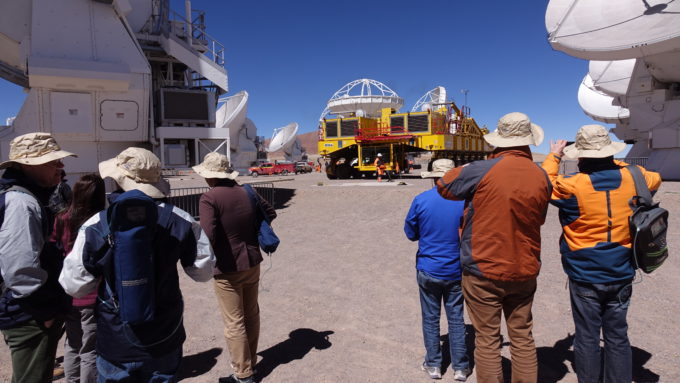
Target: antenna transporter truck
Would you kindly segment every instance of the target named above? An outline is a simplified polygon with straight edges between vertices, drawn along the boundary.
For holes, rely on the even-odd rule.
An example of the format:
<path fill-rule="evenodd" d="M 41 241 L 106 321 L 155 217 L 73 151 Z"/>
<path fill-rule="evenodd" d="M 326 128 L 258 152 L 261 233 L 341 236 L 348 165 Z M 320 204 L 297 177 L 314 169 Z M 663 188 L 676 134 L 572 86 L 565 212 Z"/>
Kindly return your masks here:
<path fill-rule="evenodd" d="M 455 103 L 446 101 L 446 90 L 440 86 L 427 93 L 416 103 L 411 112 L 399 113 L 398 109 L 403 105 L 403 99 L 382 83 L 368 79 L 360 79 L 349 83 L 336 92 L 330 100 L 320 119 L 318 143 L 319 154 L 327 160 L 326 172 L 329 179 L 341 179 L 369 177 L 376 173 L 375 158 L 380 152 L 386 171 L 398 172 L 409 170 L 408 154 L 432 152 L 432 161 L 439 158 L 450 158 L 459 164 L 485 158 L 489 150 L 482 137 L 489 131 L 479 127 L 474 119 L 468 116 L 468 107 L 458 108 Z M 335 115 L 335 118 L 327 118 L 329 114 Z"/>

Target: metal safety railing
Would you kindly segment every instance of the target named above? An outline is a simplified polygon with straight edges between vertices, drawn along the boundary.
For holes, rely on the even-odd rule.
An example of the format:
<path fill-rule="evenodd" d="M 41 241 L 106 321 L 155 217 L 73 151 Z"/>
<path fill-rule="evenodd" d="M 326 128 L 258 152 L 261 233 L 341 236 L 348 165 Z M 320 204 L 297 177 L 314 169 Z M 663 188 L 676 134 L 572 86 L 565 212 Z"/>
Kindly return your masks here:
<path fill-rule="evenodd" d="M 168 203 L 174 205 L 195 217 L 199 217 L 199 203 L 201 195 L 210 189 L 207 187 L 189 187 L 187 188 L 179 188 L 171 189 L 171 194 L 168 198 Z M 258 193 L 262 197 L 271 205 L 274 206 L 274 184 L 271 182 L 255 182 L 249 183 Z"/>
<path fill-rule="evenodd" d="M 224 57 L 225 50 L 224 45 L 210 35 L 206 33 L 204 15 L 201 11 L 191 10 L 199 15 L 191 22 L 191 32 L 189 29 L 186 16 L 172 10 L 169 11 L 169 18 L 171 31 L 178 37 L 186 40 L 189 35 L 193 44 L 200 44 L 205 50 L 204 54 L 218 65 L 223 66 L 225 62 Z"/>

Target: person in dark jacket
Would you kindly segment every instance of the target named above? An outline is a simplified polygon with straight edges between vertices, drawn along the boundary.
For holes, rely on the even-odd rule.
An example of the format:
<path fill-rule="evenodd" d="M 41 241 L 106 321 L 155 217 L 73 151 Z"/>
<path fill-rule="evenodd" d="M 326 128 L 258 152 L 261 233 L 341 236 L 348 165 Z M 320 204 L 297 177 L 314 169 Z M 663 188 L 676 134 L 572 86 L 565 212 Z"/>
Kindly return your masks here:
<path fill-rule="evenodd" d="M 447 199 L 467 201 L 461 241 L 461 263 L 463 267 L 462 287 L 470 318 L 476 333 L 475 364 L 476 375 L 479 382 L 502 382 L 500 315 L 505 316 L 511 347 L 513 382 L 537 382 L 537 362 L 535 345 L 532 333 L 532 304 L 541 263 L 540 258 L 541 244 L 540 227 L 545 221 L 551 190 L 550 182 L 545 172 L 533 162 L 529 145 L 540 145 L 544 137 L 542 129 L 522 113 L 509 113 L 499 120 L 497 130 L 484 136 L 485 140 L 496 148 L 487 160 L 473 162 L 449 171 L 437 183 L 439 193 Z"/>
<path fill-rule="evenodd" d="M 197 174 L 205 178 L 211 190 L 203 194 L 199 203 L 200 222 L 212 245 L 217 259 L 217 269 L 214 278 L 215 294 L 220 305 L 225 326 L 224 332 L 231 359 L 234 375 L 220 379 L 220 382 L 239 383 L 250 383 L 254 381 L 254 367 L 256 363 L 260 324 L 258 297 L 258 289 L 262 257 L 257 236 L 257 211 L 251 202 L 247 191 L 235 181 L 239 173 L 230 169 L 227 156 L 213 152 L 206 155 L 203 162 L 193 168 Z M 256 195 L 259 204 L 263 206 L 271 222 L 276 216 L 274 209 L 260 196 Z"/>
<path fill-rule="evenodd" d="M 426 355 L 421 368 L 433 379 L 441 379 L 442 355 L 440 340 L 440 314 L 443 301 L 448 323 L 448 336 L 454 380 L 465 381 L 470 372 L 465 339 L 464 307 L 461 283 L 459 228 L 463 216 L 464 202 L 447 200 L 438 195 L 436 187 L 432 187 L 414 198 L 405 220 L 404 229 L 407 238 L 413 241 L 418 241 L 418 249 L 416 257 L 417 281 L 419 287 L 422 318 L 422 326 Z M 438 159 L 433 162 L 432 171 L 420 173 L 423 178 L 432 178 L 434 182 L 455 166 L 451 159 Z"/>
<path fill-rule="evenodd" d="M 110 383 L 119 382 L 144 382 L 165 383 L 176 382 L 182 355 L 182 346 L 186 338 L 183 322 L 184 307 L 179 282 L 177 263 L 181 264 L 186 274 L 195 281 L 206 282 L 212 278 L 215 259 L 206 235 L 190 214 L 164 201 L 170 191 L 169 184 L 161 176 L 160 160 L 151 152 L 143 148 L 129 147 L 114 158 L 100 163 L 99 170 L 102 177 L 111 177 L 124 192 L 135 190 L 140 191 L 155 200 L 160 218 L 168 205 L 171 209 L 167 222 L 156 224 L 156 238 L 163 238 L 154 242 L 153 273 L 153 319 L 139 324 L 129 324 L 122 321 L 118 305 L 124 302 L 112 300 L 110 291 L 115 290 L 108 282 L 116 280 L 112 256 L 107 256 L 108 242 L 101 234 L 108 231 L 100 219 L 100 214 L 95 214 L 81 226 L 72 249 L 64 261 L 64 265 L 59 281 L 67 293 L 76 298 L 82 298 L 99 287 L 96 311 L 97 317 L 97 329 L 96 340 L 98 381 Z"/>
<path fill-rule="evenodd" d="M 14 138 L 10 144 L 9 160 L 0 164 L 0 169 L 6 169 L 0 182 L 2 190 L 2 229 L 0 233 L 0 270 L 3 283 L 0 299 L 0 327 L 12 356 L 13 383 L 38 383 L 51 381 L 58 341 L 62 334 L 63 317 L 70 307 L 70 300 L 57 281 L 63 260 L 54 246 L 48 242 L 52 229 L 53 213 L 48 207 L 50 197 L 61 180 L 63 165 L 62 159 L 76 154 L 63 151 L 49 133 L 30 133 Z"/>
<path fill-rule="evenodd" d="M 605 127 L 598 125 L 586 125 L 579 128 L 574 145 L 566 146 L 564 139 L 551 143 L 551 152 L 542 164 L 553 184 L 552 204 L 558 207 L 564 234 L 560 238 L 560 249 L 564 271 L 568 275 L 572 314 L 575 326 L 574 343 L 574 369 L 580 383 L 615 382 L 632 382 L 632 352 L 628 336 L 627 313 L 632 294 L 632 282 L 635 274 L 632 258 L 630 229 L 628 220 L 632 212 L 630 201 L 636 194 L 635 183 L 626 163 L 614 160 L 613 155 L 625 149 L 626 143 L 612 141 Z M 563 155 L 578 159 L 579 172 L 568 176 L 558 175 L 559 166 Z M 661 180 L 660 174 L 640 168 L 649 189 L 653 193 L 660 187 Z M 601 358 L 600 338 L 604 340 L 604 357 Z"/>

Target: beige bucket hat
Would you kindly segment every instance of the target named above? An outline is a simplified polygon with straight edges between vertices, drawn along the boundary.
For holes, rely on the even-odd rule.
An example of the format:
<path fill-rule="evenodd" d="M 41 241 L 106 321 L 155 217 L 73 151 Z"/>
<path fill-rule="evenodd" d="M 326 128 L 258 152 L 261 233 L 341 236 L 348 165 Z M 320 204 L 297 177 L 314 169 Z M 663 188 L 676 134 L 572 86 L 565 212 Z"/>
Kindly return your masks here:
<path fill-rule="evenodd" d="M 432 164 L 432 172 L 421 172 L 421 178 L 436 178 L 443 177 L 444 174 L 455 167 L 454 161 L 450 159 L 436 159 Z"/>
<path fill-rule="evenodd" d="M 116 181 L 121 188 L 126 191 L 137 189 L 143 192 L 153 198 L 164 198 L 170 194 L 170 187 L 168 182 L 161 177 L 161 165 L 160 161 L 156 155 L 146 149 L 134 147 L 129 147 L 112 159 L 104 161 L 99 164 L 99 171 L 103 179 L 109 177 Z"/>
<path fill-rule="evenodd" d="M 544 133 L 541 127 L 531 122 L 528 116 L 522 113 L 514 112 L 505 115 L 500 118 L 497 125 L 497 129 L 493 132 L 484 135 L 484 139 L 491 145 L 498 147 L 509 147 L 529 145 L 537 146 L 541 144 L 544 138 Z"/>
<path fill-rule="evenodd" d="M 600 125 L 593 124 L 582 126 L 577 133 L 575 143 L 564 148 L 564 155 L 571 158 L 601 158 L 608 157 L 620 152 L 626 148 L 625 142 L 618 142 L 612 141 L 606 128 Z"/>
<path fill-rule="evenodd" d="M 56 160 L 71 156 L 77 157 L 76 154 L 62 150 L 50 133 L 38 132 L 21 135 L 15 138 L 10 142 L 9 160 L 0 163 L 0 169 L 8 168 L 13 163 L 17 163 L 27 165 L 41 165 Z"/>
<path fill-rule="evenodd" d="M 191 168 L 197 173 L 197 174 L 205 178 L 236 179 L 238 175 L 238 171 L 230 171 L 230 166 L 228 158 L 224 155 L 216 152 L 211 152 L 206 155 L 203 162 Z"/>

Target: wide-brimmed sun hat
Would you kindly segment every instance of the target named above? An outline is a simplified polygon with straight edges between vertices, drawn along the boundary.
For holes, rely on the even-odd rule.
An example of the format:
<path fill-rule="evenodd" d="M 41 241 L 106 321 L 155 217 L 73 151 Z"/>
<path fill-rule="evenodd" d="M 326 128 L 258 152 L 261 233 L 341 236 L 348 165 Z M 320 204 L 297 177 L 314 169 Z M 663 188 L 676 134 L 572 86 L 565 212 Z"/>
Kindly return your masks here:
<path fill-rule="evenodd" d="M 0 163 L 0 169 L 6 168 L 15 163 L 27 165 L 41 165 L 56 160 L 71 156 L 77 157 L 76 154 L 62 150 L 50 133 L 38 132 L 26 134 L 16 137 L 11 141 L 8 160 Z"/>
<path fill-rule="evenodd" d="M 436 178 L 443 177 L 444 174 L 455 167 L 454 161 L 450 159 L 436 159 L 432 164 L 432 172 L 421 172 L 421 178 Z"/>
<path fill-rule="evenodd" d="M 544 138 L 544 133 L 541 127 L 531 122 L 528 116 L 522 113 L 516 112 L 505 114 L 500 118 L 497 125 L 497 129 L 493 132 L 484 135 L 484 139 L 491 145 L 498 147 L 509 147 L 529 145 L 537 146 L 541 144 Z"/>
<path fill-rule="evenodd" d="M 225 155 L 215 152 L 211 152 L 206 155 L 203 162 L 191 168 L 197 173 L 197 174 L 205 178 L 231 179 L 232 180 L 236 179 L 239 173 L 230 169 L 230 164 L 228 159 Z"/>
<path fill-rule="evenodd" d="M 612 141 L 606 128 L 600 125 L 594 124 L 582 126 L 577 133 L 575 143 L 564 148 L 564 155 L 571 158 L 603 158 L 608 157 L 620 152 L 626 148 L 626 144 L 623 142 Z"/>
<path fill-rule="evenodd" d="M 110 177 L 125 191 L 137 189 L 153 198 L 164 198 L 170 194 L 170 187 L 168 182 L 161 177 L 161 163 L 157 156 L 145 148 L 129 147 L 116 156 L 115 158 L 104 161 L 99 164 L 99 172 L 103 178 Z"/>

